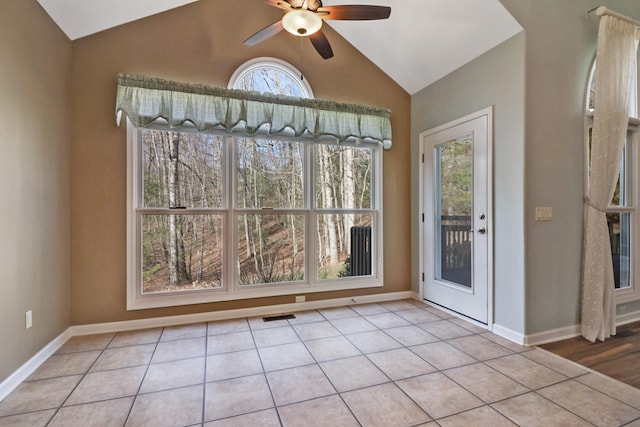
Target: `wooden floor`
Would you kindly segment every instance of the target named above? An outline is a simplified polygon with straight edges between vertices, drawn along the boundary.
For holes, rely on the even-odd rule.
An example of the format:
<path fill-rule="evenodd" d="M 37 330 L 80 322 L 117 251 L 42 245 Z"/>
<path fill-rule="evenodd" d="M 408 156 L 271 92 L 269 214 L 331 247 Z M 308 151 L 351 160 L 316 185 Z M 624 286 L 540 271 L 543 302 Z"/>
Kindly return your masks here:
<path fill-rule="evenodd" d="M 640 389 L 640 321 L 630 324 L 617 327 L 617 335 L 603 342 L 592 343 L 580 337 L 542 345 L 540 347 L 556 354 L 626 383 Z"/>

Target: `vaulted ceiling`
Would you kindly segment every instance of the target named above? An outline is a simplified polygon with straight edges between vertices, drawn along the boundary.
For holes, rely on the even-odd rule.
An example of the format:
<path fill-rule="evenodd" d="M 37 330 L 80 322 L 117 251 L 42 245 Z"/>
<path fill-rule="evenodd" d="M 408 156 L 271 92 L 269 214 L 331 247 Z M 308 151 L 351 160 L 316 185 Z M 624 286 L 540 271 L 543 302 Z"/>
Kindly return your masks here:
<path fill-rule="evenodd" d="M 391 6 L 392 10 L 390 18 L 386 20 L 361 22 L 349 21 L 325 21 L 331 26 L 410 94 L 415 93 L 520 32 L 522 28 L 498 0 L 324 0 L 324 6 L 343 4 L 374 4 Z M 193 2 L 198 0 L 37 0 L 67 36 L 72 40 L 84 37 L 104 30 Z M 256 0 L 256 8 L 246 13 L 259 13 L 261 7 L 269 8 L 262 0 Z M 245 37 L 239 35 L 238 44 L 242 43 Z"/>

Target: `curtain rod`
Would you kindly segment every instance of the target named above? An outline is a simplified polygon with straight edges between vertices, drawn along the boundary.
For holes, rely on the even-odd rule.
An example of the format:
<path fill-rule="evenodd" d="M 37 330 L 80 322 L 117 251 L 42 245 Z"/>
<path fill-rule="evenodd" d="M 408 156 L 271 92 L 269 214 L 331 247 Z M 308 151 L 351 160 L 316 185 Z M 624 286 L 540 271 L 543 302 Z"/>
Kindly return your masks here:
<path fill-rule="evenodd" d="M 586 12 L 586 16 L 587 15 L 595 11 L 595 13 L 599 16 L 607 15 L 616 17 L 623 20 L 628 22 L 640 28 L 640 21 L 636 20 L 632 18 L 622 14 L 614 11 L 604 6 L 598 6 Z"/>

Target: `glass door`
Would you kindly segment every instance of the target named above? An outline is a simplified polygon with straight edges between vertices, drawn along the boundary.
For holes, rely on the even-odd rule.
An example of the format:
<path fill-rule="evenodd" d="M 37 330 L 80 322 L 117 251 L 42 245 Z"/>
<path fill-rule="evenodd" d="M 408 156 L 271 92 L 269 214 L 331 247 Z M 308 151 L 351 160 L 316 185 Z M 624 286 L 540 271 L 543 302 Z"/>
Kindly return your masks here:
<path fill-rule="evenodd" d="M 422 168 L 422 184 L 424 216 L 423 232 L 424 298 L 429 301 L 482 323 L 488 323 L 489 311 L 489 290 L 491 234 L 490 207 L 490 143 L 489 134 L 490 110 L 483 111 L 421 134 L 421 148 L 424 155 L 424 164 Z"/>

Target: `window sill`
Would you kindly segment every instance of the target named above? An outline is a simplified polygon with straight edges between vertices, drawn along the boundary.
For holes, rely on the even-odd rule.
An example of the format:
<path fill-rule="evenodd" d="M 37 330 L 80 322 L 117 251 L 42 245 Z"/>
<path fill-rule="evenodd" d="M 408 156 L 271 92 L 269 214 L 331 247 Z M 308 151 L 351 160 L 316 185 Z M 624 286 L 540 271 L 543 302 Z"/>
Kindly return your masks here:
<path fill-rule="evenodd" d="M 253 287 L 249 289 L 236 289 L 232 292 L 223 289 L 194 291 L 190 292 L 186 291 L 175 293 L 164 293 L 140 295 L 129 293 L 127 297 L 127 311 L 209 303 L 290 295 L 296 295 L 323 292 L 356 289 L 374 288 L 383 286 L 382 282 L 370 277 L 338 282 L 324 282 L 311 285 L 306 284 L 277 286 L 266 286 L 259 288 Z"/>

